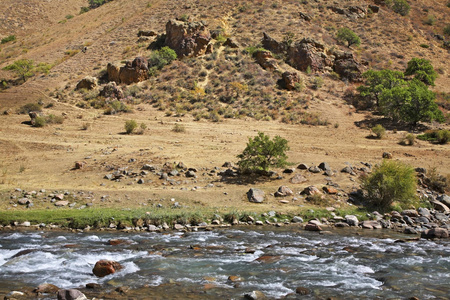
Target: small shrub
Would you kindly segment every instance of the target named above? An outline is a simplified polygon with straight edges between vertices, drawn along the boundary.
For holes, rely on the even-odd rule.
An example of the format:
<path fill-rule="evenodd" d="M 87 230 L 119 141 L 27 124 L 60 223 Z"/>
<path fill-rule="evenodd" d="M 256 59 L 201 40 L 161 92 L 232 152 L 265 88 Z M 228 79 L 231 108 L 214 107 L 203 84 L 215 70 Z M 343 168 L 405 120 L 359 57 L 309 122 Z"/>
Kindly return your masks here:
<path fill-rule="evenodd" d="M 408 15 L 411 8 L 407 1 L 405 0 L 389 0 L 387 2 L 393 11 L 403 16 L 404 16 Z"/>
<path fill-rule="evenodd" d="M 56 116 L 52 114 L 49 114 L 45 119 L 47 124 L 62 124 L 64 121 L 64 117 L 62 116 Z"/>
<path fill-rule="evenodd" d="M 34 121 L 33 127 L 44 127 L 46 125 L 46 121 L 45 117 L 39 116 L 37 116 Z"/>
<path fill-rule="evenodd" d="M 133 133 L 133 132 L 137 127 L 138 126 L 136 121 L 134 120 L 127 120 L 125 123 L 125 130 L 126 134 L 130 134 Z"/>
<path fill-rule="evenodd" d="M 316 90 L 320 89 L 323 85 L 324 82 L 323 78 L 319 76 L 315 76 L 312 81 L 312 88 Z"/>
<path fill-rule="evenodd" d="M 423 48 L 428 48 L 431 47 L 427 44 L 420 44 L 419 46 Z"/>
<path fill-rule="evenodd" d="M 162 69 L 164 66 L 168 65 L 173 61 L 177 59 L 177 55 L 175 51 L 169 47 L 165 46 L 160 49 L 153 52 L 149 60 L 149 64 L 150 68 L 155 68 L 158 70 Z"/>
<path fill-rule="evenodd" d="M 184 125 L 177 123 L 176 123 L 172 129 L 173 132 L 182 133 L 186 132 L 186 129 Z"/>
<path fill-rule="evenodd" d="M 14 35 L 10 35 L 6 37 L 1 40 L 1 44 L 4 44 L 9 42 L 14 41 L 16 40 L 16 36 Z"/>
<path fill-rule="evenodd" d="M 142 135 L 145 131 L 147 129 L 147 125 L 145 123 L 141 123 L 138 130 L 137 129 L 136 133 Z"/>
<path fill-rule="evenodd" d="M 443 33 L 446 35 L 450 35 L 450 24 L 447 24 L 443 29 Z"/>
<path fill-rule="evenodd" d="M 436 167 L 433 167 L 427 174 L 427 175 L 424 179 L 424 183 L 431 189 L 440 193 L 445 193 L 446 189 L 449 187 L 450 183 L 450 177 L 448 176 L 446 177 L 438 173 Z"/>
<path fill-rule="evenodd" d="M 88 130 L 91 128 L 91 124 L 87 123 L 83 123 L 81 127 L 81 130 L 87 131 Z"/>
<path fill-rule="evenodd" d="M 244 52 L 253 57 L 254 54 L 259 51 L 270 51 L 258 45 L 256 46 L 250 46 L 245 48 Z"/>
<path fill-rule="evenodd" d="M 74 16 L 70 14 L 66 15 L 65 18 L 69 20 L 70 19 L 74 18 Z"/>
<path fill-rule="evenodd" d="M 80 10 L 80 14 L 86 13 L 86 12 L 90 11 L 90 8 L 88 7 L 81 7 Z"/>
<path fill-rule="evenodd" d="M 406 165 L 399 161 L 391 160 L 384 160 L 381 165 L 375 166 L 371 174 L 361 177 L 361 185 L 363 190 L 366 194 L 367 204 L 382 211 L 388 211 L 395 202 L 403 208 L 407 208 L 416 198 L 416 192 L 417 182 L 414 169 L 410 166 Z"/>
<path fill-rule="evenodd" d="M 436 23 L 436 17 L 433 15 L 429 15 L 425 18 L 424 23 L 424 24 L 432 26 L 433 25 Z"/>
<path fill-rule="evenodd" d="M 410 146 L 414 145 L 415 141 L 415 136 L 413 134 L 409 133 L 410 134 L 405 135 L 401 141 L 400 144 L 405 145 L 410 145 Z"/>
<path fill-rule="evenodd" d="M 447 144 L 450 140 L 450 131 L 448 130 L 439 130 L 437 133 L 437 139 L 438 143 L 443 144 Z"/>
<path fill-rule="evenodd" d="M 377 124 L 377 125 L 371 128 L 371 131 L 375 134 L 378 139 L 382 139 L 385 135 L 386 130 L 385 129 L 381 124 Z"/>
<path fill-rule="evenodd" d="M 42 105 L 41 105 L 38 103 L 27 103 L 18 109 L 17 113 L 22 114 L 29 114 L 29 112 L 34 111 L 41 112 L 42 110 Z"/>

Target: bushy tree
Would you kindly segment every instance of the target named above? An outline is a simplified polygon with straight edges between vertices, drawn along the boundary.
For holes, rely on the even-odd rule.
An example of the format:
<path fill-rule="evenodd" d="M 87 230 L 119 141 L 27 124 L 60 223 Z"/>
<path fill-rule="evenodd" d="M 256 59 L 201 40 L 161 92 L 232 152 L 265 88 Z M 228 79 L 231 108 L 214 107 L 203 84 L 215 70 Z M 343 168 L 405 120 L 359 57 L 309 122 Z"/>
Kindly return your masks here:
<path fill-rule="evenodd" d="M 14 62 L 14 63 L 3 68 L 5 70 L 9 70 L 15 72 L 17 76 L 25 82 L 26 80 L 34 75 L 33 71 L 34 67 L 34 64 L 32 60 L 25 59 L 21 59 Z"/>
<path fill-rule="evenodd" d="M 280 136 L 276 136 L 270 141 L 270 137 L 262 132 L 258 132 L 258 135 L 253 138 L 249 138 L 247 145 L 242 154 L 236 156 L 240 159 L 238 163 L 239 167 L 244 171 L 248 171 L 252 172 L 259 171 L 268 171 L 271 166 L 282 167 L 286 165 L 287 156 L 285 152 L 289 150 L 288 141 Z"/>
<path fill-rule="evenodd" d="M 337 40 L 341 41 L 342 42 L 347 42 L 348 46 L 349 47 L 354 44 L 356 45 L 360 45 L 360 38 L 351 30 L 348 28 L 344 27 L 339 29 L 336 36 Z"/>
<path fill-rule="evenodd" d="M 387 89 L 391 89 L 404 84 L 404 75 L 401 71 L 386 70 L 388 69 L 379 71 L 373 70 L 368 70 L 362 75 L 365 80 L 365 84 L 358 87 L 357 89 L 360 93 L 360 95 L 370 100 L 375 101 L 377 106 L 379 106 L 379 97 L 382 92 Z"/>
<path fill-rule="evenodd" d="M 405 0 L 389 0 L 385 2 L 390 6 L 393 11 L 403 16 L 404 16 L 408 15 L 411 8 L 407 1 Z"/>
<path fill-rule="evenodd" d="M 361 177 L 361 184 L 363 191 L 365 191 L 367 201 L 369 205 L 382 211 L 389 210 L 394 202 L 397 202 L 401 207 L 405 208 L 415 200 L 416 196 L 417 181 L 414 169 L 411 167 L 399 161 L 389 160 L 384 160 L 381 165 L 375 166 L 371 174 Z"/>
<path fill-rule="evenodd" d="M 434 82 L 437 77 L 437 73 L 432 66 L 430 61 L 422 58 L 413 58 L 408 62 L 405 74 L 407 76 L 414 75 L 414 79 L 415 78 L 423 82 L 428 85 L 433 85 L 434 87 Z"/>

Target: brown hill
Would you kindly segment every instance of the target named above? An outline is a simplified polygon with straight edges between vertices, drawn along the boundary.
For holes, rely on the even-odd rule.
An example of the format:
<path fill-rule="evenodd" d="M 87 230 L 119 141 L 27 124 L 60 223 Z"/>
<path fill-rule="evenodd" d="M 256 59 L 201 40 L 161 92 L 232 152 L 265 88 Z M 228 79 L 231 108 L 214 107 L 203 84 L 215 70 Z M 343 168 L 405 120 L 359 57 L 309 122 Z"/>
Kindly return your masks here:
<path fill-rule="evenodd" d="M 338 29 L 345 26 L 351 28 L 361 39 L 361 46 L 350 49 L 359 62 L 365 62 L 364 68 L 391 68 L 403 71 L 411 58 L 417 57 L 429 59 L 439 75 L 433 90 L 450 94 L 448 54 L 437 34 L 441 35 L 450 9 L 445 1 L 410 1 L 411 10 L 408 16 L 402 16 L 372 1 L 161 1 L 134 1 L 116 0 L 79 15 L 81 6 L 88 6 L 87 1 L 35 1 L 6 1 L 0 16 L 0 38 L 14 34 L 17 40 L 0 45 L 0 68 L 4 67 L 19 59 L 28 59 L 54 65 L 48 74 L 34 76 L 23 84 L 3 90 L 0 94 L 0 110 L 14 112 L 0 116 L 0 188 L 7 199 L 12 188 L 95 191 L 96 195 L 109 194 L 111 199 L 95 205 L 114 205 L 128 194 L 126 206 L 136 206 L 150 198 L 173 197 L 188 202 L 221 207 L 242 205 L 245 193 L 252 184 L 244 182 L 224 182 L 210 171 L 228 161 L 236 162 L 236 157 L 244 148 L 248 138 L 260 131 L 288 139 L 290 144 L 289 159 L 292 163 L 318 164 L 325 160 L 338 172 L 347 162 L 361 168 L 360 162 L 379 163 L 384 151 L 392 152 L 394 157 L 417 167 L 436 168 L 440 173 L 447 174 L 450 166 L 450 150 L 448 145 L 435 145 L 421 140 L 411 147 L 399 145 L 399 141 L 406 133 L 405 128 L 388 127 L 387 137 L 382 140 L 368 139 L 368 124 L 378 123 L 380 117 L 369 111 L 358 111 L 344 100 L 346 94 L 354 90 L 357 84 L 338 79 L 334 72 L 300 73 L 304 87 L 301 91 L 288 91 L 277 86 L 281 71 L 295 71 L 292 67 L 283 62 L 284 56 L 274 56 L 280 68 L 277 72 L 265 71 L 244 49 L 260 44 L 264 31 L 280 42 L 291 38 L 294 42 L 308 37 L 321 42 L 328 49 L 350 50 L 337 42 L 335 36 Z M 212 54 L 174 62 L 143 83 L 122 87 L 128 97 L 125 102 L 134 112 L 104 116 L 105 103 L 96 102 L 97 94 L 75 91 L 76 84 L 86 76 L 102 76 L 109 62 L 123 62 L 139 56 L 151 57 L 152 51 L 146 48 L 154 38 L 138 41 L 138 30 L 152 30 L 159 34 L 164 33 L 167 20 L 179 17 L 205 21 L 210 30 L 220 29 L 223 35 L 232 36 L 240 46 L 237 50 L 217 43 Z M 146 175 L 143 184 L 137 184 L 138 176 L 129 176 L 119 181 L 108 181 L 102 177 L 122 167 L 138 172 L 142 164 L 153 164 L 160 168 L 167 162 L 180 162 L 197 169 L 198 178 L 175 177 L 175 182 L 160 180 L 157 175 Z M 64 123 L 35 128 L 26 123 L 30 117 L 13 113 L 24 104 L 42 102 L 45 114 L 64 115 Z M 310 184 L 326 185 L 325 177 L 297 170 L 310 177 L 308 182 L 294 186 L 289 183 L 289 174 L 278 180 L 255 183 L 270 192 L 283 184 L 292 185 L 297 193 Z M 357 178 L 337 172 L 333 179 L 347 193 L 358 188 Z M 132 118 L 147 127 L 142 135 L 124 135 L 124 122 Z M 358 16 L 347 14 L 349 6 L 356 6 L 367 9 L 368 5 L 377 5 L 380 11 Z M 284 206 L 273 197 L 262 209 L 273 207 L 295 209 L 297 201 Z M 13 73 L 1 70 L 0 79 L 13 79 Z M 76 161 L 88 162 L 81 170 L 72 170 Z M 181 124 L 186 132 L 173 132 L 175 124 Z M 435 20 L 432 25 L 424 24 L 431 15 Z M 11 207 L 6 200 L 2 207 Z M 36 206 L 47 207 L 46 202 Z"/>

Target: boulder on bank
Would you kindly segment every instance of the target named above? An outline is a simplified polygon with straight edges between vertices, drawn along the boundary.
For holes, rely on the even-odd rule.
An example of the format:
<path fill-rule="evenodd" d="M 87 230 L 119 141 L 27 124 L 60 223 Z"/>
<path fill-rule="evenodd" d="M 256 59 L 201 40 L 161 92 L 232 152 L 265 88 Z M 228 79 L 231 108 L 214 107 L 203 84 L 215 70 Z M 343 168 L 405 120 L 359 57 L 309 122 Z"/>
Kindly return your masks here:
<path fill-rule="evenodd" d="M 83 293 L 78 290 L 74 289 L 60 289 L 57 293 L 57 299 L 60 300 L 88 300 L 88 299 Z"/>
<path fill-rule="evenodd" d="M 124 268 L 123 267 L 120 263 L 114 261 L 106 260 L 99 260 L 95 265 L 93 269 L 93 274 L 98 277 L 104 277 L 110 274 L 112 274 Z"/>
<path fill-rule="evenodd" d="M 46 283 L 40 285 L 35 289 L 32 291 L 36 293 L 41 293 L 52 294 L 56 293 L 59 289 L 58 287 L 52 284 Z"/>
<path fill-rule="evenodd" d="M 83 89 L 91 90 L 95 88 L 97 86 L 98 82 L 97 78 L 89 76 L 88 76 L 79 81 L 76 87 L 76 90 Z"/>
<path fill-rule="evenodd" d="M 265 197 L 265 193 L 261 189 L 251 188 L 247 193 L 247 197 L 250 202 L 257 203 L 261 203 L 264 201 Z"/>

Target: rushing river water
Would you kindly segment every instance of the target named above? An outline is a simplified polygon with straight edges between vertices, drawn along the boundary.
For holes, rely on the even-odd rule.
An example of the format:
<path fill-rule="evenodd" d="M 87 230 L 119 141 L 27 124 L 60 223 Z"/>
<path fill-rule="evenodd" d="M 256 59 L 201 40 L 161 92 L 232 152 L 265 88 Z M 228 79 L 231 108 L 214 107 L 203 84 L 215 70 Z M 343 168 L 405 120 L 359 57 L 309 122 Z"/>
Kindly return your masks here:
<path fill-rule="evenodd" d="M 261 228 L 235 228 L 205 232 L 135 233 L 130 234 L 114 232 L 71 233 L 46 231 L 10 232 L 0 232 L 0 289 L 2 293 L 27 287 L 35 287 L 43 283 L 50 283 L 62 288 L 80 288 L 89 283 L 99 283 L 106 294 L 120 286 L 129 286 L 134 299 L 242 299 L 244 294 L 256 290 L 263 292 L 268 298 L 279 299 L 295 292 L 297 287 L 303 287 L 309 290 L 310 294 L 300 299 L 324 299 L 331 296 L 340 299 L 403 299 L 415 296 L 421 299 L 449 299 L 450 291 L 450 240 L 401 242 L 396 239 L 410 237 L 395 235 L 388 231 L 359 231 L 363 235 L 356 235 L 346 231 L 334 230 L 332 234 L 323 235 L 288 226 L 281 228 L 267 227 Z M 92 273 L 93 265 L 100 259 L 116 260 L 124 266 L 123 270 L 103 278 L 96 278 Z M 111 239 L 125 239 L 128 243 L 112 246 L 107 242 Z M 241 281 L 230 282 L 229 276 L 238 276 Z M 33 250 L 26 254 L 13 257 L 23 250 Z M 289 295 L 290 300 L 301 295 Z"/>

